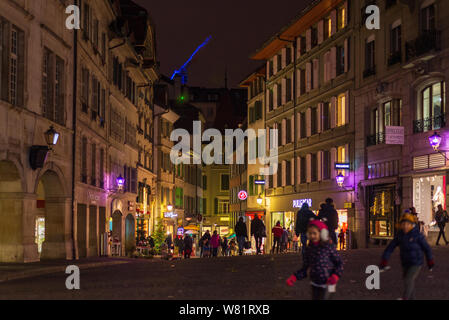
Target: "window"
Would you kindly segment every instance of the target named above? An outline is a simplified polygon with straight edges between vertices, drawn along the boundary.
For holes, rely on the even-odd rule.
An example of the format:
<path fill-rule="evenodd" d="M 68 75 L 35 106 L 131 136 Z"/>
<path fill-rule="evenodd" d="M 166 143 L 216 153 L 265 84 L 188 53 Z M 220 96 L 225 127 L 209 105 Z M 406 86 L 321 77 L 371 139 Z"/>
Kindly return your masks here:
<path fill-rule="evenodd" d="M 1 72 L 0 77 L 1 99 L 10 103 L 16 106 L 24 107 L 24 60 L 25 62 L 24 49 L 25 44 L 24 39 L 24 32 L 0 17 L 0 70 Z"/>
<path fill-rule="evenodd" d="M 434 4 L 433 4 L 421 9 L 421 32 L 423 33 L 430 32 L 435 30 L 435 8 Z"/>
<path fill-rule="evenodd" d="M 386 9 L 388 9 L 397 4 L 397 0 L 386 0 Z"/>
<path fill-rule="evenodd" d="M 324 39 L 327 39 L 331 37 L 332 33 L 332 21 L 330 17 L 329 17 L 324 20 Z"/>
<path fill-rule="evenodd" d="M 444 118 L 445 112 L 445 82 L 438 82 L 427 87 L 423 89 L 420 93 L 420 104 L 418 104 L 417 116 L 417 120 L 414 124 L 414 132 L 424 132 L 439 129 L 445 126 L 445 122 Z"/>
<path fill-rule="evenodd" d="M 268 99 L 269 99 L 268 103 L 269 107 L 269 111 L 272 111 L 274 107 L 274 98 L 273 89 L 270 89 L 268 93 Z"/>
<path fill-rule="evenodd" d="M 292 80 L 289 78 L 287 78 L 286 81 L 286 102 L 290 102 L 292 99 Z"/>
<path fill-rule="evenodd" d="M 368 145 L 376 145 L 385 142 L 385 136 L 384 134 L 386 126 L 402 126 L 402 100 L 396 99 L 387 102 L 376 108 L 372 110 L 371 115 L 371 135 L 368 139 Z"/>
<path fill-rule="evenodd" d="M 286 143 L 288 144 L 292 142 L 291 124 L 291 119 L 286 119 L 286 129 L 285 127 L 286 133 Z"/>
<path fill-rule="evenodd" d="M 282 162 L 280 162 L 278 166 L 277 175 L 277 186 L 278 188 L 282 186 L 282 177 L 283 173 L 282 168 L 283 170 L 282 166 Z"/>
<path fill-rule="evenodd" d="M 83 24 L 83 35 L 84 39 L 89 39 L 90 31 L 90 8 L 88 4 L 84 2 L 82 18 Z"/>
<path fill-rule="evenodd" d="M 330 103 L 328 102 L 324 102 L 321 116 L 322 120 L 322 131 L 325 131 L 330 129 L 331 128 L 330 109 Z"/>
<path fill-rule="evenodd" d="M 111 109 L 111 125 L 110 129 L 112 138 L 119 142 L 123 142 L 123 132 L 124 120 L 122 116 L 115 109 Z"/>
<path fill-rule="evenodd" d="M 341 30 L 345 28 L 346 26 L 346 14 L 347 14 L 346 10 L 344 6 L 342 6 L 338 8 L 337 13 L 337 30 Z"/>
<path fill-rule="evenodd" d="M 313 28 L 315 27 L 311 28 L 311 44 L 312 48 L 313 48 L 318 45 L 318 33 L 317 28 Z"/>
<path fill-rule="evenodd" d="M 99 169 L 99 186 L 100 188 L 104 188 L 104 149 L 100 149 Z"/>
<path fill-rule="evenodd" d="M 89 98 L 89 87 L 90 79 L 89 70 L 83 67 L 82 72 L 82 83 L 81 90 L 82 98 L 81 96 L 82 104 L 82 111 L 86 113 L 88 112 Z"/>
<path fill-rule="evenodd" d="M 87 183 L 87 138 L 85 137 L 84 136 L 82 140 L 81 155 L 81 182 L 83 183 Z"/>
<path fill-rule="evenodd" d="M 317 181 L 318 173 L 318 167 L 317 158 L 317 154 L 315 153 L 316 154 L 311 154 L 311 180 L 312 182 L 316 182 Z"/>
<path fill-rule="evenodd" d="M 301 113 L 300 114 L 300 137 L 301 139 L 306 138 L 307 134 L 306 121 L 306 114 L 307 113 L 303 112 Z"/>
<path fill-rule="evenodd" d="M 183 206 L 183 198 L 184 198 L 183 194 L 183 190 L 184 189 L 176 187 L 178 188 L 175 188 L 175 207 L 180 208 Z"/>
<path fill-rule="evenodd" d="M 96 151 L 96 147 L 95 143 L 92 143 L 91 148 L 92 148 L 91 151 L 92 152 L 91 157 L 91 184 L 92 186 L 96 186 Z"/>
<path fill-rule="evenodd" d="M 286 163 L 286 183 L 287 187 L 288 185 L 292 185 L 291 178 L 291 161 L 287 160 Z"/>
<path fill-rule="evenodd" d="M 282 85 L 280 82 L 277 86 L 277 107 L 280 107 L 282 104 Z"/>
<path fill-rule="evenodd" d="M 289 48 L 286 48 L 286 66 L 288 66 L 292 61 L 292 59 L 291 48 L 287 47 Z"/>
<path fill-rule="evenodd" d="M 401 52 L 402 52 L 401 47 L 401 25 L 399 25 L 391 29 L 390 34 L 390 56 L 387 64 L 392 65 L 401 62 L 402 55 Z"/>
<path fill-rule="evenodd" d="M 220 214 L 224 214 L 229 213 L 229 201 L 227 200 L 218 200 L 218 208 L 217 213 Z"/>
<path fill-rule="evenodd" d="M 365 47 L 365 66 L 364 77 L 368 77 L 375 74 L 375 40 L 371 40 L 366 42 Z"/>
<path fill-rule="evenodd" d="M 337 99 L 336 118 L 336 126 L 342 126 L 346 124 L 346 95 L 344 94 L 340 94 Z"/>
<path fill-rule="evenodd" d="M 306 183 L 307 181 L 307 166 L 306 159 L 305 157 L 301 157 L 300 160 L 300 183 Z"/>
<path fill-rule="evenodd" d="M 262 119 L 263 116 L 262 111 L 262 102 L 260 101 L 256 101 L 255 104 L 254 109 L 254 113 L 255 121 Z"/>
<path fill-rule="evenodd" d="M 315 107 L 316 108 L 311 108 L 311 135 L 314 135 L 318 133 L 317 130 L 317 108 Z"/>
<path fill-rule="evenodd" d="M 283 128 L 282 127 L 282 122 L 279 122 L 277 126 L 278 132 L 278 146 L 282 146 L 283 145 L 282 140 L 282 135 L 283 137 L 282 132 Z"/>
<path fill-rule="evenodd" d="M 303 55 L 306 53 L 306 38 L 303 36 L 301 36 L 300 39 L 300 54 Z"/>
<path fill-rule="evenodd" d="M 222 174 L 221 177 L 221 181 L 220 188 L 221 186 L 221 191 L 228 191 L 229 189 L 229 175 L 227 174 Z"/>
<path fill-rule="evenodd" d="M 343 74 L 345 71 L 345 50 L 344 46 L 337 46 L 337 65 L 336 70 L 337 76 Z"/>

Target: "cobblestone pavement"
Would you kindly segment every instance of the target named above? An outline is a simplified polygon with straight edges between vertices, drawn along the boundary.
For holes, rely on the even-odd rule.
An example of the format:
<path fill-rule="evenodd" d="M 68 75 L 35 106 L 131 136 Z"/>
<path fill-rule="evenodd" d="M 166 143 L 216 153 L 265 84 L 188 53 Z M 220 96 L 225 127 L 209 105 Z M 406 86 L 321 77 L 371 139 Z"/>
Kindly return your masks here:
<path fill-rule="evenodd" d="M 167 261 L 157 260 L 128 260 L 130 263 L 103 267 L 81 270 L 81 290 L 66 290 L 65 285 L 66 274 L 62 272 L 0 283 L 0 299 L 176 299 L 213 300 L 306 299 L 310 298 L 310 288 L 308 280 L 300 281 L 292 288 L 286 286 L 285 279 L 300 266 L 300 254 L 252 256 Z M 381 274 L 381 290 L 367 290 L 365 286 L 366 275 L 365 271 L 367 265 L 378 264 L 382 250 L 378 249 L 361 249 L 341 253 L 345 264 L 344 274 L 338 285 L 334 299 L 381 299 L 394 300 L 401 296 L 402 284 L 398 250 L 393 256 L 390 264 L 393 269 Z M 449 299 L 449 246 L 434 249 L 436 266 L 432 274 L 424 267 L 417 281 L 417 299 Z"/>

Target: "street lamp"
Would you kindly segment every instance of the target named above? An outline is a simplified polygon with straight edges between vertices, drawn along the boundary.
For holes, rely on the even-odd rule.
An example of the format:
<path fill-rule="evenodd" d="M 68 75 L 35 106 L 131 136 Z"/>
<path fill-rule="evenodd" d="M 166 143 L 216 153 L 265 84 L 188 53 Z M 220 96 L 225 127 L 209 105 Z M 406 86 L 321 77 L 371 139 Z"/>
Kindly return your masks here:
<path fill-rule="evenodd" d="M 257 201 L 258 204 L 261 205 L 263 204 L 263 198 L 259 195 L 256 201 Z"/>
<path fill-rule="evenodd" d="M 433 132 L 435 133 L 433 135 L 429 137 L 429 142 L 433 149 L 438 152 L 441 144 L 442 138 L 437 132 Z"/>
<path fill-rule="evenodd" d="M 169 204 L 167 204 L 167 209 L 170 213 L 173 209 L 173 205 Z"/>
<path fill-rule="evenodd" d="M 47 145 L 48 145 L 50 150 L 52 147 L 53 146 L 57 144 L 59 137 L 59 133 L 55 130 L 53 126 L 49 126 L 51 127 L 44 133 Z"/>
<path fill-rule="evenodd" d="M 125 181 L 125 180 L 121 175 L 121 173 L 118 178 L 117 176 L 116 182 L 119 189 L 123 188 Z"/>
<path fill-rule="evenodd" d="M 341 173 L 340 173 L 336 176 L 336 180 L 337 184 L 339 187 L 343 187 L 344 179 L 345 181 L 345 176 Z"/>

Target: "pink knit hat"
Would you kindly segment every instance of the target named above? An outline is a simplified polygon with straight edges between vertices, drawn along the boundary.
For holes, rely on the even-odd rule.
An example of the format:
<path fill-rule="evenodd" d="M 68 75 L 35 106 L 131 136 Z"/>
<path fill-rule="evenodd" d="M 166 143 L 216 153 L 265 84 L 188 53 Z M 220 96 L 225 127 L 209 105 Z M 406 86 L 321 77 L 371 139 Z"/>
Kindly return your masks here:
<path fill-rule="evenodd" d="M 320 236 L 323 241 L 327 241 L 329 238 L 329 231 L 327 225 L 323 222 L 319 220 L 314 220 L 310 222 L 308 226 L 314 226 L 318 228 L 320 232 Z"/>

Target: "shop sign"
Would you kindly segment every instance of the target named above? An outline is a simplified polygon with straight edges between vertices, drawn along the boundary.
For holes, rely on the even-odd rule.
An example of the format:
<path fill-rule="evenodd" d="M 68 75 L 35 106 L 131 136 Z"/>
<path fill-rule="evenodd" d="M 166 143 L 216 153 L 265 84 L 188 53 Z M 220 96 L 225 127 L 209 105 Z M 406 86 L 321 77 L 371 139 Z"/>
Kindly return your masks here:
<path fill-rule="evenodd" d="M 350 163 L 335 163 L 335 169 L 338 170 L 349 170 L 350 168 Z"/>
<path fill-rule="evenodd" d="M 220 221 L 230 221 L 230 217 L 220 217 Z"/>
<path fill-rule="evenodd" d="M 265 185 L 265 180 L 256 180 L 253 182 L 257 185 Z"/>
<path fill-rule="evenodd" d="M 247 199 L 248 195 L 246 191 L 242 190 L 238 193 L 238 198 L 243 201 Z"/>
<path fill-rule="evenodd" d="M 177 230 L 177 235 L 179 236 L 183 236 L 184 234 L 184 228 L 183 227 L 179 227 Z"/>
<path fill-rule="evenodd" d="M 404 143 L 404 127 L 396 126 L 386 126 L 385 129 L 386 144 L 391 145 L 403 145 Z"/>
<path fill-rule="evenodd" d="M 349 209 L 353 208 L 354 204 L 349 202 L 345 202 L 344 205 L 344 207 L 345 209 Z"/>
<path fill-rule="evenodd" d="M 312 207 L 312 199 L 306 198 L 308 199 L 301 199 L 293 200 L 293 208 L 301 208 L 304 203 L 306 203 L 310 206 L 308 207 Z"/>
<path fill-rule="evenodd" d="M 171 212 L 164 212 L 164 218 L 175 218 L 179 215 L 177 213 Z"/>

